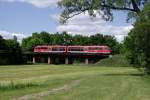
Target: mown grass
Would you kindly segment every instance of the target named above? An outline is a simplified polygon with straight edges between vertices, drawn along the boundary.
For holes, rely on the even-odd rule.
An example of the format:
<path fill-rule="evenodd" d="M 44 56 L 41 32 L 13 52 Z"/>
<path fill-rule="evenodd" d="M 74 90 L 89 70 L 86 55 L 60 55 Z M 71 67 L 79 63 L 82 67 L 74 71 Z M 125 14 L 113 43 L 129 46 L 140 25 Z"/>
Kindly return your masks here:
<path fill-rule="evenodd" d="M 146 77 L 143 72 L 142 72 L 135 68 L 131 67 L 104 67 L 97 65 L 94 66 L 92 65 L 41 65 L 24 65 L 20 66 L 0 66 L 0 100 L 8 100 L 30 94 L 37 93 L 50 90 L 56 88 L 64 86 L 66 84 L 68 84 L 74 80 L 82 79 L 79 85 L 70 89 L 71 90 L 56 92 L 58 93 L 53 93 L 46 96 L 40 98 L 42 100 L 149 100 L 150 96 L 149 94 L 150 92 L 150 81 L 149 76 Z M 31 98 L 34 100 L 40 99 L 38 98 L 39 97 L 35 98 Z"/>
<path fill-rule="evenodd" d="M 150 81 L 147 81 L 137 76 L 124 75 L 116 76 L 102 76 L 96 75 L 98 76 L 89 77 L 83 81 L 81 83 L 79 86 L 69 91 L 59 93 L 47 96 L 48 97 L 41 98 L 44 100 L 149 100 L 149 92 L 150 94 L 149 84 L 148 84 Z"/>

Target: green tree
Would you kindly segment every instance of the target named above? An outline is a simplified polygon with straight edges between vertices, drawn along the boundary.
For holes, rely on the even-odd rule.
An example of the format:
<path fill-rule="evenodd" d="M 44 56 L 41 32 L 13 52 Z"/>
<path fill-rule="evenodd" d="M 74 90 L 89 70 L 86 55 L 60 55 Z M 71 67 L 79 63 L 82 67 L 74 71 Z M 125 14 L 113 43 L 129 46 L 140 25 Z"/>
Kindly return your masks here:
<path fill-rule="evenodd" d="M 89 37 L 80 35 L 75 35 L 73 38 L 73 45 L 89 45 L 91 43 L 89 41 Z"/>
<path fill-rule="evenodd" d="M 31 39 L 32 37 L 31 36 L 26 38 L 25 37 L 22 41 L 22 44 L 21 45 L 23 50 L 31 50 L 31 49 L 27 47 L 28 43 Z"/>
<path fill-rule="evenodd" d="M 31 49 L 30 50 L 34 48 L 35 46 L 44 44 L 44 41 L 42 39 L 38 38 L 33 38 L 28 42 L 27 47 L 27 48 Z"/>
<path fill-rule="evenodd" d="M 7 55 L 9 56 L 7 64 L 19 64 L 23 63 L 23 57 L 20 45 L 19 44 L 16 39 L 18 39 L 16 37 L 13 39 L 6 40 L 7 50 Z"/>
<path fill-rule="evenodd" d="M 142 12 L 140 13 L 139 17 L 136 22 L 134 26 L 134 29 L 130 32 L 128 37 L 126 38 L 124 43 L 126 47 L 127 50 L 126 51 L 127 56 L 131 62 L 132 63 L 135 65 L 144 66 L 146 67 L 148 72 L 150 73 L 150 54 L 149 50 L 150 46 L 150 38 L 149 40 L 150 34 L 150 4 L 147 4 Z"/>
<path fill-rule="evenodd" d="M 32 51 L 33 47 L 34 47 L 38 45 L 44 44 L 48 44 L 49 43 L 45 43 L 46 39 L 44 42 L 43 37 L 39 36 L 41 35 L 37 33 L 33 33 L 32 36 L 25 38 L 22 40 L 22 46 L 23 50 L 28 51 Z"/>
<path fill-rule="evenodd" d="M 44 44 L 52 44 L 52 39 L 51 35 L 47 32 L 44 31 L 40 33 L 39 36 L 42 41 L 43 39 Z"/>
<path fill-rule="evenodd" d="M 70 18 L 76 15 L 78 15 L 87 11 L 88 11 L 88 12 L 90 16 L 94 16 L 94 17 L 96 16 L 95 11 L 96 11 L 101 15 L 102 15 L 103 18 L 108 21 L 108 20 L 112 20 L 113 18 L 113 12 L 111 11 L 115 10 L 128 11 L 128 18 L 131 18 L 138 15 L 141 11 L 143 7 L 144 4 L 150 1 L 148 0 L 62 0 L 57 4 L 64 9 L 63 10 L 63 11 L 61 15 L 61 22 L 64 23 Z"/>
<path fill-rule="evenodd" d="M 0 65 L 3 64 L 19 64 L 23 63 L 23 58 L 22 51 L 20 45 L 17 41 L 17 37 L 15 35 L 13 39 L 9 39 L 7 40 L 3 39 L 0 35 Z"/>
<path fill-rule="evenodd" d="M 104 37 L 104 43 L 103 44 L 107 45 L 112 49 L 114 54 L 119 54 L 120 52 L 120 46 L 119 48 L 120 45 L 117 41 L 114 36 L 106 35 L 104 35 L 103 39 Z"/>
<path fill-rule="evenodd" d="M 56 33 L 51 35 L 52 37 L 52 44 L 55 45 L 63 45 L 64 44 L 63 41 L 64 43 L 63 35 L 59 33 Z"/>
<path fill-rule="evenodd" d="M 104 36 L 101 34 L 94 34 L 96 35 L 91 35 L 90 37 L 90 41 L 91 45 L 101 45 L 105 43 Z"/>
<path fill-rule="evenodd" d="M 5 58 L 4 59 L 5 55 L 4 56 L 5 52 L 7 52 L 6 49 L 7 48 L 5 38 L 4 40 L 2 36 L 0 36 L 0 66 L 2 64 L 6 64 L 7 62 Z"/>
<path fill-rule="evenodd" d="M 66 31 L 62 32 L 62 35 L 61 33 L 63 40 L 63 45 L 72 45 L 73 44 L 72 41 L 73 37 L 66 32 L 64 32 Z"/>
<path fill-rule="evenodd" d="M 5 38 L 4 40 L 2 36 L 0 36 L 0 49 L 1 51 L 5 49 L 6 49 L 5 40 Z"/>

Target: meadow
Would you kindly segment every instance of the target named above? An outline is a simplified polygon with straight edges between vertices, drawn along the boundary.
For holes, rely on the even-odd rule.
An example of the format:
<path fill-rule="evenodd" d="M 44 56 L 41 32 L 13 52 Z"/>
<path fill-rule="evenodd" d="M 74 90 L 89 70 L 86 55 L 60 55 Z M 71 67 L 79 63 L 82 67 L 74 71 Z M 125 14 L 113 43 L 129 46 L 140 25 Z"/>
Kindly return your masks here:
<path fill-rule="evenodd" d="M 95 65 L 49 65 L 41 64 L 39 65 L 18 65 L 4 66 L 0 66 L 0 100 L 149 100 L 150 98 L 150 80 L 149 76 L 144 75 L 143 71 L 133 67 L 110 67 Z"/>

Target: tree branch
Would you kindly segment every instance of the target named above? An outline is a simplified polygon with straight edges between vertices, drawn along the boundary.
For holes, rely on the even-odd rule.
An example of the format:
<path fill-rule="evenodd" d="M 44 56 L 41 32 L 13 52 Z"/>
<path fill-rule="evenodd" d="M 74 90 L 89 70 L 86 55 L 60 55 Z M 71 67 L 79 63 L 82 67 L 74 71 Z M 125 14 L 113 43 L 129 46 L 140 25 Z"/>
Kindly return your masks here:
<path fill-rule="evenodd" d="M 67 17 L 66 20 L 71 18 L 84 12 L 81 12 L 83 11 L 75 13 L 70 16 Z"/>
<path fill-rule="evenodd" d="M 118 10 L 126 10 L 136 12 L 136 10 L 134 9 L 123 7 L 122 8 L 120 7 L 111 6 L 107 5 L 101 5 L 102 7 L 107 8 L 107 7 L 111 9 Z M 80 14 L 88 10 L 90 10 L 90 8 L 83 8 L 85 9 L 81 9 L 80 12 L 75 13 L 70 16 L 69 16 L 65 19 L 68 19 Z"/>
<path fill-rule="evenodd" d="M 111 6 L 109 5 L 102 5 L 102 7 L 107 7 L 111 9 L 118 10 L 126 10 L 136 12 L 136 10 L 134 9 L 123 7 L 116 7 L 112 5 Z"/>
<path fill-rule="evenodd" d="M 121 7 L 117 7 L 113 5 L 108 5 L 104 3 L 102 4 L 101 5 L 102 8 L 108 8 L 114 10 L 125 10 L 135 12 L 137 13 L 141 11 L 140 10 L 137 5 L 135 1 L 136 0 L 131 0 L 132 2 L 133 8 Z M 76 13 L 72 13 L 68 14 L 71 16 L 66 16 L 65 20 L 67 20 L 73 17 L 82 13 L 91 9 L 93 7 L 87 7 L 82 9 L 81 8 L 78 12 L 77 10 Z M 93 10 L 94 10 L 94 9 L 93 8 Z"/>
<path fill-rule="evenodd" d="M 140 11 L 140 10 L 135 0 L 131 0 L 133 8 L 135 11 L 135 12 L 139 13 Z"/>

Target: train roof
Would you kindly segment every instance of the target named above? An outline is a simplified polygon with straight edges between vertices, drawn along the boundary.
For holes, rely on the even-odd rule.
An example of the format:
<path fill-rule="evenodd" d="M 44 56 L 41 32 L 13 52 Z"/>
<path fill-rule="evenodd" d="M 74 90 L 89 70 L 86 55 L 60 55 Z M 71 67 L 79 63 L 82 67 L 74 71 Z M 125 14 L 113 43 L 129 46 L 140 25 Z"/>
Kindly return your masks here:
<path fill-rule="evenodd" d="M 76 46 L 67 46 L 70 47 L 109 47 L 106 45 L 89 45 L 85 46 L 79 45 L 81 46 L 78 45 L 74 45 Z"/>
<path fill-rule="evenodd" d="M 70 45 L 68 47 L 109 47 L 106 45 Z M 61 45 L 38 45 L 34 47 L 43 47 L 48 46 L 61 47 L 65 47 L 67 46 Z"/>
<path fill-rule="evenodd" d="M 50 46 L 55 47 L 65 47 L 67 46 L 57 45 L 39 45 L 34 47 L 52 47 Z"/>

